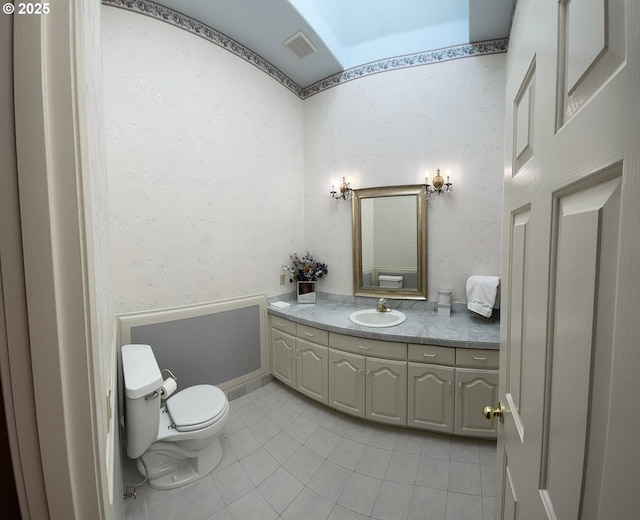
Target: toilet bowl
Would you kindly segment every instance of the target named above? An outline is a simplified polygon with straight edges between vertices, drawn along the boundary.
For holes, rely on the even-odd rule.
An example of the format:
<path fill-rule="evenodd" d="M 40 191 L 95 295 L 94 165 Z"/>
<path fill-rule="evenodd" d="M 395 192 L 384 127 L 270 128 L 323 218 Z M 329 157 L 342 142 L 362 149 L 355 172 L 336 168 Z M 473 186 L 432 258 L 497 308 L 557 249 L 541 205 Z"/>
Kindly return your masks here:
<path fill-rule="evenodd" d="M 207 475 L 219 464 L 223 454 L 219 436 L 228 416 L 229 404 L 223 391 L 213 385 L 197 385 L 181 390 L 162 402 L 163 379 L 150 345 L 124 345 L 122 349 L 122 360 L 125 394 L 125 418 L 126 450 L 129 457 L 137 460 L 137 466 L 142 475 L 146 477 L 150 486 L 159 489 L 171 489 L 185 485 Z"/>

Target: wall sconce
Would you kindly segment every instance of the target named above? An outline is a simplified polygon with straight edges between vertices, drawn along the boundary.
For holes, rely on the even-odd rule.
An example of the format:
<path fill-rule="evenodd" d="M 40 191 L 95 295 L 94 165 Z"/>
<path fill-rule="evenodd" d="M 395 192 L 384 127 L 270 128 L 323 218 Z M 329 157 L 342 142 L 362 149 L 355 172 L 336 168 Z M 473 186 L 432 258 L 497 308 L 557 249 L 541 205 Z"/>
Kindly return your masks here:
<path fill-rule="evenodd" d="M 448 169 L 447 172 L 446 182 L 444 182 L 444 178 L 440 175 L 440 169 L 437 169 L 436 174 L 432 181 L 432 184 L 429 184 L 428 173 L 427 173 L 424 186 L 425 190 L 425 195 L 428 200 L 429 196 L 435 193 L 438 197 L 442 193 L 449 195 L 452 191 L 452 184 L 450 181 L 450 173 Z"/>
<path fill-rule="evenodd" d="M 350 181 L 348 181 L 343 177 L 339 187 L 339 193 L 335 189 L 335 182 L 332 182 L 332 186 L 330 194 L 331 198 L 337 200 L 347 200 L 351 199 L 352 191 L 350 185 Z"/>

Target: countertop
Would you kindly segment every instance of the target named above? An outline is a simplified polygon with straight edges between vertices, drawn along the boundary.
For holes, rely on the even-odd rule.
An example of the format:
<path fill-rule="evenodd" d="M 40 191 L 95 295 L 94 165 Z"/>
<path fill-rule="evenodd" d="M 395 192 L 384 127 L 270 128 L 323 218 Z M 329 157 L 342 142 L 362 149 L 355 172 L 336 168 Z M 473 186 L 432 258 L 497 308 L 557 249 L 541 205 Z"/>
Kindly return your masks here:
<path fill-rule="evenodd" d="M 488 320 L 469 312 L 452 312 L 451 317 L 439 317 L 436 311 L 408 309 L 398 309 L 406 315 L 406 321 L 399 325 L 383 328 L 375 328 L 357 325 L 350 321 L 349 316 L 353 311 L 371 308 L 352 304 L 319 299 L 316 304 L 300 304 L 290 301 L 290 307 L 283 309 L 276 309 L 268 305 L 268 313 L 302 324 L 337 333 L 353 336 L 390 341 L 464 348 L 489 349 L 499 349 L 500 333 L 500 322 Z"/>

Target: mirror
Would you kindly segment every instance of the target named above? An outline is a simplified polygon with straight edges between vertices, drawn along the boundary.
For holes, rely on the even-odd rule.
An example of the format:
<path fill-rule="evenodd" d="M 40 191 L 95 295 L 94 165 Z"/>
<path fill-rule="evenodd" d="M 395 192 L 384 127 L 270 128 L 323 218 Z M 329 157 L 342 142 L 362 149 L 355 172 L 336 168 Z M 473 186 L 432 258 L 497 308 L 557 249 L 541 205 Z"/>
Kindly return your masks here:
<path fill-rule="evenodd" d="M 426 202 L 423 185 L 407 185 L 403 186 L 373 188 L 354 190 L 352 198 L 354 279 L 354 295 L 392 298 L 427 299 L 427 237 Z"/>

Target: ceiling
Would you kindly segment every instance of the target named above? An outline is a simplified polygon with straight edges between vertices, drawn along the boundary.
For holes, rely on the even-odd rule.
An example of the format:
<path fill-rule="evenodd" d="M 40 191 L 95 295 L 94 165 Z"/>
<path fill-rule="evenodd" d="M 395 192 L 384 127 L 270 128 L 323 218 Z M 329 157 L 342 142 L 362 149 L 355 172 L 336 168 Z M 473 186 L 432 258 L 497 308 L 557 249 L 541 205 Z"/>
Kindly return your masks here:
<path fill-rule="evenodd" d="M 303 88 L 329 76 L 359 65 L 387 58 L 431 50 L 477 41 L 506 38 L 509 31 L 514 0 L 232 0 L 154 0 L 159 4 L 189 16 L 227 35 L 267 60 Z M 282 43 L 301 30 L 317 51 L 301 59 Z"/>

